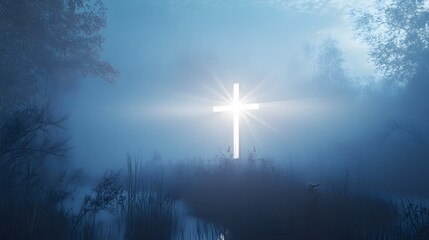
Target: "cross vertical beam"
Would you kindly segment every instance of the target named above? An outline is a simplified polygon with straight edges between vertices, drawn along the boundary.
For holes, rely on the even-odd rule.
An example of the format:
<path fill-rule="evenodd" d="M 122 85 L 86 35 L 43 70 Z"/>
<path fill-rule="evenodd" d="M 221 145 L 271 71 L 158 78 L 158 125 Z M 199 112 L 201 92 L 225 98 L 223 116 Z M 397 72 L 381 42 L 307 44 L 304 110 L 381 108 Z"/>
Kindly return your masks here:
<path fill-rule="evenodd" d="M 233 96 L 234 104 L 233 129 L 233 153 L 234 159 L 238 159 L 239 157 L 239 120 L 240 110 L 239 105 L 240 107 L 239 94 L 239 85 L 240 84 L 236 83 L 233 86 Z"/>
<path fill-rule="evenodd" d="M 233 155 L 234 159 L 238 159 L 240 154 L 239 145 L 239 129 L 240 115 L 241 111 L 248 110 L 254 110 L 259 109 L 259 105 L 258 103 L 250 104 L 242 104 L 240 103 L 239 92 L 239 83 L 235 83 L 233 86 L 233 100 L 232 105 L 226 106 L 214 106 L 213 109 L 214 112 L 218 112 L 231 111 L 233 112 Z"/>

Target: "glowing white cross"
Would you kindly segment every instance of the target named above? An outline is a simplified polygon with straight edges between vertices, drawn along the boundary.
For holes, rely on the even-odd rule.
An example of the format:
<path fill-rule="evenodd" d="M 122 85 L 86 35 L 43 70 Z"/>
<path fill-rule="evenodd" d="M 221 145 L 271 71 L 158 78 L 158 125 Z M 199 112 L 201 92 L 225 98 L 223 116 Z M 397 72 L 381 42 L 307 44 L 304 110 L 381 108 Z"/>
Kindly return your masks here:
<path fill-rule="evenodd" d="M 258 103 L 250 104 L 242 104 L 240 103 L 239 94 L 239 85 L 240 84 L 236 83 L 233 86 L 233 103 L 232 105 L 224 106 L 214 106 L 213 109 L 214 112 L 232 111 L 234 115 L 233 122 L 233 155 L 234 159 L 238 159 L 239 157 L 239 119 L 240 111 L 245 110 L 254 110 L 259 109 L 259 105 Z"/>

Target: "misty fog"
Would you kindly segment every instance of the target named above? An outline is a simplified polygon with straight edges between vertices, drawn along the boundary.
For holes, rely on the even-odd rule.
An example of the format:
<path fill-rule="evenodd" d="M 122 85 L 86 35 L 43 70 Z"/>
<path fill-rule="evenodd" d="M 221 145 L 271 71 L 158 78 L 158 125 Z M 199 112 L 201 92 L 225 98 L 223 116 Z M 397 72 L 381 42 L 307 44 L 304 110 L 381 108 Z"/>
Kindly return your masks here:
<path fill-rule="evenodd" d="M 368 57 L 368 47 L 353 32 L 348 12 L 352 6 L 324 6 L 319 8 L 332 8 L 332 13 L 322 12 L 317 9 L 299 12 L 291 8 L 282 10 L 256 3 L 227 4 L 191 3 L 187 4 L 131 2 L 125 5 L 106 2 L 109 9 L 108 24 L 105 30 L 106 41 L 103 56 L 120 69 L 121 75 L 112 87 L 96 81 L 85 81 L 67 98 L 66 105 L 70 108 L 69 119 L 76 164 L 96 173 L 103 172 L 105 167 L 116 168 L 123 166 L 124 153 L 140 154 L 148 158 L 158 151 L 165 160 L 181 161 L 185 158 L 210 158 L 232 145 L 232 114 L 212 114 L 212 106 L 222 103 L 220 96 L 226 97 L 232 94 L 232 83 L 240 82 L 242 94 L 250 93 L 249 101 L 261 103 L 261 110 L 252 113 L 257 119 L 249 118 L 242 126 L 241 134 L 243 154 L 255 148 L 259 156 L 269 156 L 281 164 L 293 164 L 306 178 L 313 181 L 344 174 L 347 170 L 355 179 L 359 173 L 360 181 L 378 186 L 382 189 L 388 185 L 405 185 L 408 189 L 415 184 L 417 171 L 422 170 L 420 178 L 426 174 L 423 167 L 427 153 L 424 140 L 427 133 L 427 108 L 423 100 L 416 100 L 404 88 L 392 86 L 377 71 Z M 323 56 L 323 43 L 327 38 L 336 41 L 344 73 L 344 80 L 319 77 L 320 60 Z M 425 195 L 429 186 L 423 185 L 411 192 L 417 195 Z"/>
<path fill-rule="evenodd" d="M 0 170 L 3 192 L 17 192 L 21 183 L 28 200 L 33 177 L 35 186 L 41 182 L 60 182 L 65 194 L 56 205 L 78 215 L 69 219 L 48 239 L 294 239 L 323 239 L 324 234 L 332 239 L 425 239 L 429 234 L 429 217 L 426 213 L 429 194 L 429 94 L 429 1 L 357 1 L 261 1 L 257 0 L 221 1 L 213 0 L 195 1 L 62 1 L 50 0 L 45 3 L 7 2 L 0 4 L 1 47 L 0 90 L 1 131 Z M 232 112 L 214 113 L 213 106 L 231 104 L 234 83 L 240 83 L 240 100 L 245 103 L 259 103 L 259 110 L 240 113 L 240 159 L 232 159 L 233 135 L 233 116 Z M 329 235 L 331 225 L 315 227 L 303 234 L 293 224 L 326 222 L 324 212 L 337 211 L 343 202 L 357 223 L 337 227 L 338 234 Z M 158 212 L 149 218 L 164 221 L 161 225 L 143 225 L 137 216 L 129 213 L 148 205 L 138 205 L 138 197 L 160 199 L 168 213 L 178 217 L 177 223 Z M 105 212 L 125 206 L 127 215 L 119 215 L 117 235 L 85 235 L 88 215 L 103 222 L 116 217 Z M 33 226 L 27 216 L 25 223 L 26 232 L 20 236 L 0 226 L 0 239 L 39 239 Z M 402 215 L 414 209 L 422 214 L 421 220 L 403 224 Z M 256 200 L 243 210 L 218 206 L 234 206 L 254 193 Z M 272 210 L 261 207 L 254 223 L 252 209 L 272 204 L 283 218 L 265 214 Z M 305 211 L 281 210 L 301 201 L 309 204 Z M 5 216 L 18 216 L 7 211 L 10 200 L 0 201 Z M 22 214 L 36 213 L 34 199 Z M 97 203 L 100 193 L 108 195 L 111 201 Z M 221 189 L 225 196 L 231 194 L 233 200 L 226 200 L 214 193 Z M 361 207 L 374 215 L 354 214 Z M 145 232 L 166 234 L 138 235 L 140 226 Z M 23 126 L 30 126 L 27 134 L 20 136 Z M 268 195 L 282 200 L 268 203 Z M 268 190 L 266 199 L 258 194 Z M 197 230 L 203 225 L 207 235 Z"/>

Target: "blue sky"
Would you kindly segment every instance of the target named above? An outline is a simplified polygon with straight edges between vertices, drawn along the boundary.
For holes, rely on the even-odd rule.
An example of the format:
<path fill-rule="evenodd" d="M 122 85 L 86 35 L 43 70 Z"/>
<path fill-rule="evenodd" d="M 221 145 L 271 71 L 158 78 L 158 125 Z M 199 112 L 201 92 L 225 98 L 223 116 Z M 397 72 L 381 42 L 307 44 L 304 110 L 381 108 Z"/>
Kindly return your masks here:
<path fill-rule="evenodd" d="M 280 159 L 305 150 L 302 144 L 309 141 L 309 125 L 316 131 L 323 131 L 328 110 L 321 106 L 330 99 L 284 103 L 289 99 L 318 97 L 307 89 L 305 83 L 311 80 L 312 68 L 305 57 L 303 45 L 315 46 L 328 36 L 338 39 L 346 58 L 346 67 L 349 74 L 371 74 L 373 70 L 371 64 L 367 62 L 365 47 L 353 38 L 351 29 L 346 19 L 346 13 L 355 1 L 302 1 L 256 0 L 252 1 L 191 0 L 187 1 L 106 1 L 108 25 L 103 31 L 105 38 L 103 57 L 121 72 L 116 84 L 109 86 L 98 80 L 87 79 L 68 100 L 74 157 L 78 165 L 100 169 L 124 166 L 125 153 L 150 157 L 156 150 L 164 159 L 203 158 L 213 157 L 220 150 L 232 145 L 232 114 L 216 114 L 211 112 L 212 106 L 221 103 L 218 94 L 225 95 L 222 86 L 231 94 L 233 82 L 240 82 L 242 94 L 252 92 L 248 100 L 254 102 L 269 103 L 253 114 L 259 119 L 253 119 L 241 124 L 242 155 L 255 147 L 260 154 Z M 316 138 L 312 138 L 316 146 L 325 141 Z"/>

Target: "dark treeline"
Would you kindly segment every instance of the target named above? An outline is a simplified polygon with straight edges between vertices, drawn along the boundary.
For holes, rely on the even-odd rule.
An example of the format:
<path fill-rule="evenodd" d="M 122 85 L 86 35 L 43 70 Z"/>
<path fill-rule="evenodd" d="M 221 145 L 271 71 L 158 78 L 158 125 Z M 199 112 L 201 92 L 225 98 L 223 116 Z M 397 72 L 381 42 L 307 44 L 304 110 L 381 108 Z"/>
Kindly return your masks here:
<path fill-rule="evenodd" d="M 61 101 L 61 96 L 83 78 L 100 78 L 112 83 L 117 72 L 109 63 L 101 61 L 99 56 L 103 39 L 99 31 L 106 25 L 106 10 L 101 1 L 59 1 L 55 0 L 39 1 L 19 1 L 0 1 L 0 186 L 0 239 L 61 239 L 82 238 L 86 230 L 83 226 L 94 214 L 102 209 L 108 209 L 119 190 L 115 180 L 119 178 L 118 173 L 108 173 L 94 189 L 94 192 L 85 197 L 80 210 L 72 212 L 66 202 L 71 200 L 77 191 L 82 174 L 82 170 L 71 170 L 68 161 L 70 145 L 69 145 L 65 113 L 59 109 L 56 103 Z"/>

